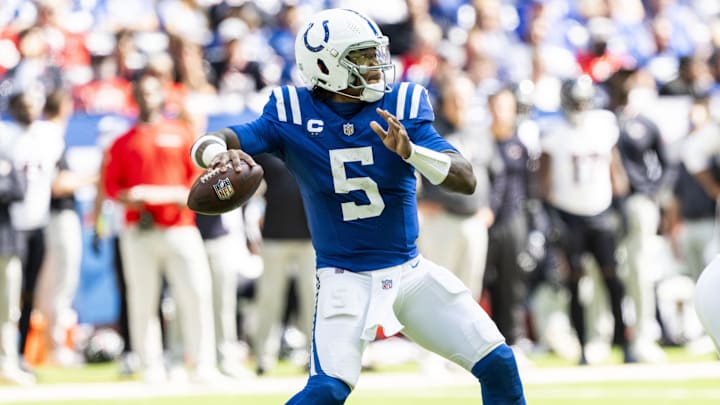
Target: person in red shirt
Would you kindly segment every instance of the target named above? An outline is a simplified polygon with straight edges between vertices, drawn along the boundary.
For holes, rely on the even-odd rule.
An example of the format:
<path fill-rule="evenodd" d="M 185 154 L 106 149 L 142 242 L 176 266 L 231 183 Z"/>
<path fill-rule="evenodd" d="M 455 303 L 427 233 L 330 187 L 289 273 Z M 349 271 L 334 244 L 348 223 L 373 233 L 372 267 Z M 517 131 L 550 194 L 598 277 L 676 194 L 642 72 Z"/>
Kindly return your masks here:
<path fill-rule="evenodd" d="M 216 366 L 210 271 L 200 233 L 195 225 L 195 214 L 185 205 L 189 187 L 199 173 L 187 156 L 195 136 L 186 124 L 163 116 L 164 95 L 162 83 L 156 76 L 145 73 L 135 81 L 134 96 L 139 108 L 138 122 L 127 133 L 116 139 L 109 149 L 105 158 L 103 187 L 107 196 L 121 202 L 126 208 L 126 228 L 120 235 L 120 250 L 125 267 L 124 276 L 127 286 L 131 343 L 139 358 L 144 380 L 148 382 L 162 382 L 168 377 L 164 367 L 160 326 L 157 312 L 160 296 L 162 275 L 166 278 L 178 305 L 185 349 L 193 380 L 200 382 L 207 382 L 220 376 Z"/>

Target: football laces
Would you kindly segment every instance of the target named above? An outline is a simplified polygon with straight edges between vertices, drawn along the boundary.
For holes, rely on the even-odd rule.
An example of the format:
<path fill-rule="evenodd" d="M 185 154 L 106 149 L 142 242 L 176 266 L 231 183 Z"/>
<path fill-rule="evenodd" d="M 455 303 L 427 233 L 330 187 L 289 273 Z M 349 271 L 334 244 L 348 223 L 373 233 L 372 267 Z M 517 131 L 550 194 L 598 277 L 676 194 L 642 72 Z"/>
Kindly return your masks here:
<path fill-rule="evenodd" d="M 205 183 L 214 177 L 220 172 L 220 169 L 221 168 L 217 167 L 210 170 L 203 174 L 200 178 L 200 182 L 203 184 Z M 232 168 L 232 164 L 228 162 L 227 165 L 231 170 Z"/>

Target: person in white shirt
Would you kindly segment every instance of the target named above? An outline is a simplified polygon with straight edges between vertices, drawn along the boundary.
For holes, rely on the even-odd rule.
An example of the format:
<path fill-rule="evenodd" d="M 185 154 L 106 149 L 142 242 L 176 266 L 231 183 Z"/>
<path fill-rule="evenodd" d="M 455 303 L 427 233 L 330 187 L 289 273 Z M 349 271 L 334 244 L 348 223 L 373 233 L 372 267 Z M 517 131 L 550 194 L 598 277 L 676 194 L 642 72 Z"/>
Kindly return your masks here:
<path fill-rule="evenodd" d="M 697 180 L 710 197 L 716 200 L 720 197 L 720 180 L 714 176 L 711 167 L 712 159 L 717 159 L 720 155 L 720 125 L 711 125 L 687 140 L 683 153 L 682 160 L 687 169 Z M 720 307 L 720 263 L 720 255 L 716 255 L 704 269 L 697 280 L 695 294 L 695 308 L 698 316 L 706 332 L 710 335 L 720 352 Z"/>
<path fill-rule="evenodd" d="M 50 204 L 52 183 L 57 171 L 57 165 L 64 149 L 64 142 L 62 134 L 58 132 L 58 127 L 47 122 L 39 120 L 45 100 L 43 93 L 31 91 L 15 94 L 9 98 L 10 111 L 14 120 L 4 124 L 2 129 L 4 150 L 9 150 L 15 168 L 25 174 L 27 181 L 27 190 L 24 200 L 10 204 L 10 215 L 13 226 L 20 232 L 20 238 L 24 248 L 21 258 L 23 271 L 21 302 L 21 314 L 19 322 L 20 334 L 19 350 L 21 354 L 25 353 L 25 346 L 30 325 L 30 317 L 33 307 L 34 293 L 38 275 L 44 259 L 46 249 L 45 230 L 50 220 Z"/>
<path fill-rule="evenodd" d="M 625 288 L 617 273 L 616 251 L 617 237 L 613 221 L 611 208 L 613 196 L 624 194 L 629 186 L 616 146 L 619 132 L 614 115 L 609 111 L 591 109 L 595 94 L 595 87 L 588 75 L 563 82 L 561 94 L 565 119 L 548 127 L 542 141 L 542 152 L 540 166 L 540 189 L 544 191 L 554 225 L 560 234 L 559 243 L 569 270 L 567 284 L 571 294 L 570 311 L 571 322 L 576 332 L 581 348 L 580 364 L 587 364 L 588 360 L 585 353 L 586 338 L 584 309 L 580 299 L 579 284 L 584 272 L 584 258 L 587 253 L 592 255 L 598 266 L 607 289 L 614 321 L 614 341 L 622 347 L 625 362 L 637 361 L 629 348 L 626 326 L 622 312 L 622 302 L 625 295 Z"/>

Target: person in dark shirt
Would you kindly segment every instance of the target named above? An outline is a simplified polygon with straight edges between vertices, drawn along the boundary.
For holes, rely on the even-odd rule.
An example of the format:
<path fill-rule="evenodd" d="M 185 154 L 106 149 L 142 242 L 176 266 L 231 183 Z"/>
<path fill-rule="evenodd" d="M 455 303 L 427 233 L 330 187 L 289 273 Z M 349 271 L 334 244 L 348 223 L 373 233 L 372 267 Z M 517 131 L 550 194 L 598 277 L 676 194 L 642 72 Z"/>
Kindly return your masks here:
<path fill-rule="evenodd" d="M 529 341 L 525 318 L 524 301 L 528 291 L 527 282 L 527 273 L 521 264 L 520 259 L 527 243 L 528 226 L 524 204 L 528 201 L 529 157 L 527 148 L 518 137 L 516 122 L 516 98 L 510 87 L 498 90 L 489 97 L 488 102 L 492 122 L 490 130 L 494 140 L 495 160 L 499 160 L 498 164 L 493 164 L 490 174 L 491 184 L 490 194 L 491 208 L 495 216 L 495 221 L 489 230 L 489 239 L 485 285 L 489 292 L 493 318 L 509 344 L 513 346 Z"/>
<path fill-rule="evenodd" d="M 629 192 L 618 199 L 625 231 L 619 248 L 627 270 L 626 280 L 628 296 L 633 300 L 636 320 L 632 339 L 633 351 L 639 361 L 656 363 L 665 361 L 665 355 L 656 342 L 659 337 L 659 326 L 656 320 L 656 307 L 655 286 L 660 266 L 657 262 L 658 232 L 661 219 L 658 196 L 665 183 L 669 167 L 669 162 L 660 130 L 655 123 L 638 111 L 639 107 L 628 101 L 632 92 L 649 88 L 654 90 L 654 84 L 648 74 L 638 70 L 620 70 L 611 77 L 609 84 L 611 107 L 615 112 L 620 132 L 617 147 L 629 181 Z"/>
<path fill-rule="evenodd" d="M 418 247 L 422 255 L 448 268 L 468 286 L 476 302 L 481 298 L 487 253 L 488 227 L 493 223 L 493 214 L 490 208 L 489 193 L 489 168 L 492 158 L 492 138 L 485 128 L 479 132 L 471 109 L 476 101 L 474 91 L 475 87 L 468 77 L 459 75 L 445 81 L 442 85 L 436 124 L 438 131 L 449 142 L 460 150 L 467 156 L 472 165 L 477 184 L 475 192 L 469 195 L 454 193 L 440 187 L 423 178 L 418 198 L 418 206 L 421 217 L 420 225 L 421 229 L 418 239 Z"/>

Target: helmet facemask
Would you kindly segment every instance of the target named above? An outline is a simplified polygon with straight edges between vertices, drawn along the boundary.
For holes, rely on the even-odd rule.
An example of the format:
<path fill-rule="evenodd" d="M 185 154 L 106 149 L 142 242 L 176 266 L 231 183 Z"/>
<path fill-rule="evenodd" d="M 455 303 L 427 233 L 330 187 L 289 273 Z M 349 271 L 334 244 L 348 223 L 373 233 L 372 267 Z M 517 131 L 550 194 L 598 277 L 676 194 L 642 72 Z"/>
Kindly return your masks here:
<path fill-rule="evenodd" d="M 365 43 L 350 47 L 346 50 L 345 54 L 340 57 L 340 64 L 347 69 L 350 74 L 348 77 L 348 88 L 355 89 L 362 89 L 360 95 L 352 95 L 342 91 L 342 94 L 350 97 L 359 99 L 366 102 L 374 102 L 379 100 L 386 93 L 391 91 L 390 83 L 394 82 L 395 78 L 395 68 L 391 61 L 388 45 L 387 37 L 383 37 L 383 41 L 380 44 L 376 43 Z M 369 83 L 365 76 L 370 72 L 378 72 L 377 82 Z M 389 81 L 385 73 L 392 70 L 392 76 Z"/>

